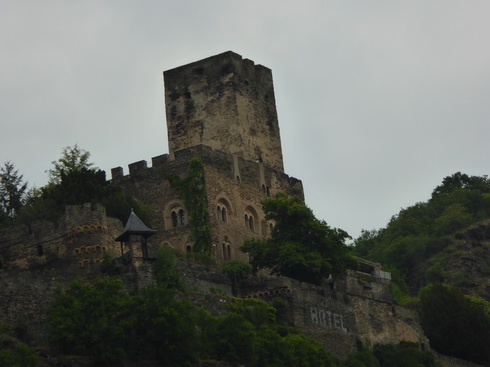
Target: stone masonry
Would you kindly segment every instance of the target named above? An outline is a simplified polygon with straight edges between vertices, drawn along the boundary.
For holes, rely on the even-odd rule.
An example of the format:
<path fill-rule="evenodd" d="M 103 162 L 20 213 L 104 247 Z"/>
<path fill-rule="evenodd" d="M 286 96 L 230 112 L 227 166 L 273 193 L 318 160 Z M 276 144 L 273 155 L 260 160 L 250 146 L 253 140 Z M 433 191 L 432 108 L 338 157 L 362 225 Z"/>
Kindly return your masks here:
<path fill-rule="evenodd" d="M 168 178 L 174 175 L 185 176 L 189 161 L 196 157 L 200 158 L 204 165 L 208 206 L 213 243 L 213 256 L 219 262 L 235 259 L 247 260 L 247 256 L 238 249 L 246 239 L 268 237 L 273 224 L 265 220 L 260 201 L 281 191 L 304 199 L 302 184 L 300 180 L 287 176 L 283 170 L 283 161 L 271 70 L 231 52 L 228 52 L 164 72 L 169 154 L 153 158 L 151 168 L 144 160 L 129 165 L 129 175 L 124 175 L 122 167 L 112 168 L 112 184 L 120 186 L 135 198 L 154 210 L 148 226 L 158 231 L 152 239 L 153 246 L 167 245 L 183 251 L 192 251 L 194 243 L 191 233 L 189 211 L 179 194 L 171 185 Z"/>
<path fill-rule="evenodd" d="M 266 220 L 260 204 L 263 199 L 282 191 L 304 199 L 302 182 L 284 173 L 278 121 L 275 105 L 271 71 L 232 52 L 225 53 L 165 72 L 165 96 L 170 153 L 152 158 L 151 167 L 145 160 L 130 164 L 128 175 L 119 167 L 112 169 L 112 183 L 152 209 L 148 226 L 157 232 L 149 239 L 150 258 L 154 249 L 165 244 L 182 251 L 192 251 L 194 244 L 191 234 L 189 211 L 176 189 L 171 186 L 169 179 L 173 174 L 185 177 L 190 159 L 198 157 L 203 163 L 213 244 L 213 255 L 218 264 L 233 259 L 248 259 L 238 248 L 248 238 L 268 238 L 273 224 Z M 40 330 L 45 313 L 54 299 L 55 289 L 65 287 L 74 279 L 90 279 L 101 276 L 103 260 L 107 255 L 117 257 L 122 253 L 121 245 L 114 240 L 124 230 L 121 221 L 107 217 L 103 207 L 87 204 L 67 207 L 65 215 L 56 221 L 31 223 L 30 227 L 20 226 L 0 230 L 0 320 L 15 323 L 24 323 Z M 428 342 L 411 311 L 395 304 L 391 297 L 389 280 L 380 273 L 379 264 L 369 265 L 361 272 L 351 272 L 338 279 L 327 279 L 321 287 L 299 282 L 283 277 L 257 276 L 242 282 L 239 296 L 268 299 L 281 296 L 289 304 L 291 324 L 320 342 L 336 356 L 343 358 L 357 350 L 358 340 L 369 346 L 378 343 L 397 343 L 403 340 L 415 342 L 428 349 Z M 178 265 L 182 277 L 189 286 L 192 299 L 217 313 L 223 312 L 224 294 L 231 295 L 231 281 L 216 267 L 205 267 L 181 258 Z M 151 259 L 135 256 L 118 276 L 123 279 L 129 291 L 135 291 L 154 280 Z"/>

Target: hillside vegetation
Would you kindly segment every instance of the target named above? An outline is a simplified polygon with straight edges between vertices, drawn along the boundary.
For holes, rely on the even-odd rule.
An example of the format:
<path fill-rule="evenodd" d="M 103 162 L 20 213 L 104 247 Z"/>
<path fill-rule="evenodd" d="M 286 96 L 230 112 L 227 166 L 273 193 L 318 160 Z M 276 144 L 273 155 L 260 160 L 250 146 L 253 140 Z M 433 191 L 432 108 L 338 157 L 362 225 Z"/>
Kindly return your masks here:
<path fill-rule="evenodd" d="M 393 272 L 395 281 L 403 288 L 403 279 L 407 282 L 413 295 L 424 285 L 440 282 L 456 286 L 468 294 L 477 295 L 490 300 L 490 288 L 488 282 L 490 275 L 490 180 L 485 176 L 470 176 L 458 172 L 445 178 L 441 184 L 434 189 L 430 199 L 401 210 L 398 214 L 393 217 L 385 228 L 363 232 L 355 242 L 355 252 L 358 256 L 382 263 L 385 268 Z"/>
<path fill-rule="evenodd" d="M 363 232 L 351 249 L 346 244 L 347 233 L 315 218 L 312 212 L 299 199 L 280 194 L 263 202 L 265 217 L 275 222 L 271 238 L 264 241 L 248 241 L 241 249 L 251 255 L 253 270 L 268 268 L 274 274 L 287 276 L 305 282 L 320 284 L 327 275 L 344 273 L 346 268 L 355 267 L 351 253 L 380 263 L 393 274 L 393 295 L 398 302 L 416 301 L 422 325 L 434 348 L 440 352 L 490 366 L 490 302 L 490 296 L 490 179 L 457 173 L 447 178 L 434 190 L 430 199 L 402 210 L 382 229 Z M 73 282 L 69 289 L 60 292 L 54 305 L 47 315 L 47 347 L 57 354 L 81 355 L 92 358 L 101 365 L 110 365 L 121 361 L 150 359 L 162 365 L 193 365 L 202 360 L 224 361 L 246 366 L 343 366 L 348 367 L 437 366 L 433 355 L 411 344 L 379 345 L 370 350 L 360 347 L 360 351 L 344 362 L 336 360 L 317 342 L 300 334 L 281 317 L 284 305 L 279 298 L 270 303 L 224 297 L 227 308 L 225 315 L 214 315 L 186 300 L 186 289 L 175 272 L 170 255 L 166 252 L 155 263 L 156 283 L 134 294 L 125 293 L 121 282 L 110 278 L 97 280 L 91 283 Z M 0 170 L 0 226 L 18 222 L 26 224 L 38 219 L 55 219 L 67 204 L 97 202 L 106 205 L 108 215 L 124 219 L 132 206 L 143 216 L 145 211 L 136 201 L 105 180 L 105 174 L 88 163 L 89 154 L 76 146 L 64 148 L 61 159 L 53 163 L 48 186 L 29 190 L 12 163 L 8 162 Z M 0 366 L 37 366 L 39 362 L 31 347 L 34 340 L 10 327 L 0 325 Z M 222 269 L 232 280 L 234 294 L 241 278 L 252 270 L 249 264 L 229 262 Z M 195 192 L 200 181 L 173 180 L 186 191 Z"/>
<path fill-rule="evenodd" d="M 43 356 L 81 356 L 90 359 L 98 365 L 119 365 L 124 361 L 152 361 L 164 366 L 195 366 L 200 361 L 211 363 L 225 362 L 238 366 L 278 367 L 283 366 L 333 366 L 341 367 L 436 366 L 434 355 L 428 351 L 420 351 L 416 344 L 378 345 L 372 350 L 362 349 L 345 361 L 338 361 L 316 341 L 303 335 L 289 325 L 288 303 L 278 297 L 269 303 L 260 300 L 233 298 L 216 291 L 209 297 L 216 297 L 222 305 L 223 313 L 215 314 L 189 301 L 188 296 L 192 293 L 181 280 L 174 267 L 172 250 L 163 248 L 155 261 L 156 282 L 132 294 L 126 293 L 122 281 L 112 278 L 99 278 L 87 283 L 75 281 L 66 289 L 59 291 L 53 306 L 46 315 L 45 334 L 34 339 L 26 333 L 20 333 L 16 328 L 0 325 L 0 366 L 46 366 L 52 364 Z M 331 227 L 315 218 L 312 212 L 298 199 L 281 194 L 264 202 L 264 213 L 277 224 L 269 241 L 251 241 L 243 248 L 253 256 L 252 265 L 256 268 L 267 266 L 275 273 L 314 283 L 321 283 L 322 278 L 332 273 L 343 273 L 352 260 L 349 249 L 345 243 L 346 232 Z M 105 181 L 104 173 L 88 162 L 89 154 L 75 146 L 65 148 L 60 159 L 53 164 L 48 185 L 27 195 L 27 187 L 11 162 L 0 170 L 0 224 L 6 225 L 17 222 L 28 224 L 36 219 L 55 219 L 66 204 L 97 202 L 106 205 L 108 214 L 125 219 L 130 207 L 139 208 L 133 199 Z M 229 261 L 221 270 L 231 278 L 235 293 L 240 280 L 252 270 L 251 264 Z M 189 192 L 195 192 L 199 181 L 175 178 L 173 183 Z M 281 256 L 272 256 L 269 247 L 280 252 Z"/>
<path fill-rule="evenodd" d="M 145 220 L 148 209 L 132 198 L 124 193 L 120 188 L 110 184 L 106 179 L 105 172 L 95 167 L 93 163 L 89 162 L 90 153 L 76 146 L 63 148 L 61 157 L 56 161 L 52 162 L 53 168 L 48 171 L 49 177 L 48 183 L 40 188 L 28 188 L 28 184 L 23 181 L 23 175 L 19 174 L 12 162 L 5 162 L 3 167 L 0 167 L 0 227 L 14 223 L 22 223 L 29 226 L 34 220 L 56 220 L 64 213 L 66 205 L 89 203 L 99 203 L 105 206 L 108 215 L 121 220 L 124 224 L 128 217 L 128 213 L 133 209 L 139 217 Z"/>
<path fill-rule="evenodd" d="M 423 329 L 434 349 L 444 354 L 468 360 L 485 365 L 490 365 L 490 296 L 490 180 L 485 176 L 469 176 L 459 172 L 444 179 L 442 183 L 434 189 L 429 200 L 404 209 L 392 218 L 386 227 L 378 230 L 364 231 L 355 242 L 354 252 L 359 256 L 382 263 L 385 269 L 391 271 L 393 276 L 392 289 L 394 298 L 401 304 L 413 303 L 418 311 Z"/>

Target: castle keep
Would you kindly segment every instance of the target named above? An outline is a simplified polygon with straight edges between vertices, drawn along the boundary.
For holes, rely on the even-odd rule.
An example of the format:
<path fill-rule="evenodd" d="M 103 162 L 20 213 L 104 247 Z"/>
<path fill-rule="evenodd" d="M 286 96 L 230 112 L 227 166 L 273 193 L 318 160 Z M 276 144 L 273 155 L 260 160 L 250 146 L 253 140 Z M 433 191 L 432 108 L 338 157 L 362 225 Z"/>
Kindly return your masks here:
<path fill-rule="evenodd" d="M 185 176 L 190 159 L 197 157 L 203 162 L 214 258 L 219 262 L 234 259 L 246 259 L 246 255 L 237 250 L 247 238 L 263 238 L 269 236 L 272 223 L 266 222 L 260 204 L 263 199 L 278 192 L 283 192 L 303 198 L 302 182 L 284 174 L 279 127 L 275 102 L 271 70 L 231 52 L 221 54 L 164 72 L 166 109 L 169 153 L 152 159 L 151 169 L 145 160 L 129 165 L 129 174 L 124 176 L 122 167 L 112 168 L 112 183 L 120 186 L 134 197 L 154 210 L 148 226 L 158 231 L 151 241 L 154 246 L 166 244 L 181 251 L 192 251 L 194 244 L 190 224 L 192 220 L 181 196 L 168 179 L 171 175 Z"/>

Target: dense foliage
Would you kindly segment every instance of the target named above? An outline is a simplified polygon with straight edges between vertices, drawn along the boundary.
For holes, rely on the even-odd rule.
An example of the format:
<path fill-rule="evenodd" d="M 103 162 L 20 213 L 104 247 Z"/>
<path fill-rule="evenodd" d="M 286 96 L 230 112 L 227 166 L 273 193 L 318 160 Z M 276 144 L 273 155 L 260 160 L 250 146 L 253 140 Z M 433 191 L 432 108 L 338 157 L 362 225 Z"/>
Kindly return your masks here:
<path fill-rule="evenodd" d="M 421 289 L 419 309 L 421 324 L 433 348 L 444 354 L 457 357 L 485 365 L 490 365 L 490 303 L 483 300 L 463 295 L 457 288 L 446 285 L 434 284 Z"/>
<path fill-rule="evenodd" d="M 143 289 L 133 296 L 124 292 L 120 281 L 112 279 L 100 279 L 91 284 L 74 282 L 68 290 L 60 293 L 48 316 L 48 326 L 51 344 L 61 353 L 93 357 L 100 365 L 116 364 L 123 360 L 156 360 L 163 366 L 193 366 L 199 360 L 223 361 L 251 367 L 280 367 L 285 366 L 312 367 L 353 367 L 436 366 L 432 352 L 420 351 L 415 344 L 401 343 L 397 345 L 376 345 L 373 350 L 363 349 L 343 362 L 336 360 L 317 342 L 301 334 L 287 325 L 284 309 L 288 305 L 281 299 L 275 299 L 270 303 L 255 299 L 226 298 L 226 315 L 217 316 L 177 296 L 176 289 L 163 282 Z"/>
<path fill-rule="evenodd" d="M 76 145 L 72 147 L 64 147 L 62 153 L 62 157 L 57 161 L 52 162 L 54 167 L 49 172 L 50 179 L 48 184 L 25 197 L 20 206 L 13 206 L 7 213 L 16 213 L 16 220 L 26 224 L 39 219 L 54 220 L 63 213 L 66 205 L 89 203 L 100 203 L 105 206 L 108 215 L 119 219 L 125 222 L 132 208 L 144 221 L 147 209 L 130 197 L 122 192 L 120 188 L 110 184 L 106 179 L 104 171 L 94 167 L 89 161 L 90 154 Z M 16 184 L 8 192 L 22 194 L 27 187 L 21 183 L 21 177 L 14 171 L 10 170 L 10 181 Z M 0 186 L 0 194 L 2 194 L 2 186 Z"/>
<path fill-rule="evenodd" d="M 433 353 L 429 351 L 423 351 L 419 349 L 417 343 L 401 342 L 397 345 L 391 344 L 375 345 L 372 350 L 365 348 L 361 348 L 361 350 L 351 356 L 344 362 L 343 367 L 411 367 L 415 366 L 426 367 L 437 367 L 438 364 Z"/>
<path fill-rule="evenodd" d="M 3 167 L 0 168 L 0 223 L 13 220 L 24 205 L 28 198 L 27 183 L 23 182 L 23 176 L 19 174 L 12 162 L 5 162 Z"/>
<path fill-rule="evenodd" d="M 0 367 L 33 367 L 38 366 L 39 359 L 32 348 L 28 344 L 28 340 L 21 340 L 25 335 L 9 325 L 0 322 Z"/>
<path fill-rule="evenodd" d="M 124 292 L 121 281 L 109 278 L 96 280 L 91 284 L 75 282 L 65 292 L 59 292 L 56 301 L 47 318 L 47 325 L 51 345 L 61 353 L 94 357 L 99 364 L 114 364 L 123 359 L 135 360 L 144 359 L 156 360 L 163 366 L 193 366 L 197 360 L 220 360 L 250 366 L 272 367 L 288 365 L 295 366 L 336 366 L 334 359 L 317 342 L 302 335 L 282 323 L 282 318 L 278 319 L 276 309 L 261 300 L 227 298 L 227 315 L 216 316 L 201 308 L 191 304 L 182 297 L 182 284 L 176 280 L 172 261 L 163 260 L 156 266 L 159 282 L 148 287 L 133 295 Z M 170 256 L 170 251 L 159 255 Z"/>
<path fill-rule="evenodd" d="M 469 176 L 460 172 L 446 178 L 433 191 L 430 199 L 401 210 L 398 215 L 394 216 L 384 229 L 363 232 L 355 242 L 355 254 L 382 263 L 385 269 L 392 272 L 393 280 L 392 288 L 395 299 L 402 303 L 417 299 L 408 295 L 411 286 L 412 296 L 416 296 L 416 292 L 420 287 L 418 307 L 422 326 L 434 349 L 444 354 L 454 356 L 486 365 L 490 365 L 490 356 L 488 349 L 490 342 L 490 303 L 480 298 L 463 295 L 458 286 L 471 293 L 480 280 L 468 278 L 468 271 L 474 277 L 481 277 L 480 281 L 490 274 L 490 269 L 483 259 L 488 259 L 489 250 L 487 225 L 490 214 L 490 180 L 485 176 Z M 465 265 L 468 261 L 472 262 L 470 269 Z"/>
<path fill-rule="evenodd" d="M 186 177 L 182 178 L 178 176 L 173 176 L 169 178 L 171 183 L 180 193 L 189 212 L 192 235 L 194 242 L 193 251 L 206 254 L 211 254 L 212 245 L 211 234 L 211 229 L 209 223 L 209 214 L 207 202 L 207 196 L 205 184 L 204 169 L 202 162 L 199 158 L 193 158 L 189 163 L 188 171 Z"/>
<path fill-rule="evenodd" d="M 267 220 L 271 220 L 275 223 L 270 240 L 249 240 L 240 249 L 250 254 L 252 258 L 251 262 L 255 270 L 262 268 L 268 268 L 274 274 L 287 276 L 291 278 L 316 284 L 320 284 L 322 279 L 330 275 L 344 272 L 347 266 L 353 264 L 352 258 L 344 241 L 349 237 L 347 233 L 340 229 L 330 227 L 323 221 L 317 219 L 311 210 L 298 197 L 289 197 L 283 193 L 279 193 L 273 198 L 265 199 L 262 203 Z"/>
<path fill-rule="evenodd" d="M 430 200 L 403 209 L 393 217 L 385 228 L 379 230 L 363 231 L 360 237 L 355 240 L 355 253 L 359 256 L 397 268 L 402 276 L 416 289 L 421 285 L 434 281 L 441 281 L 442 270 L 440 262 L 429 261 L 449 246 L 460 231 L 477 222 L 490 218 L 490 180 L 485 176 L 470 176 L 458 172 L 451 176 L 444 178 L 442 184 L 436 187 L 432 193 Z"/>
<path fill-rule="evenodd" d="M 238 260 L 231 260 L 223 264 L 223 270 L 226 275 L 230 278 L 232 287 L 232 292 L 234 296 L 238 296 L 238 288 L 241 280 L 248 276 L 252 271 L 252 267 L 250 263 Z"/>

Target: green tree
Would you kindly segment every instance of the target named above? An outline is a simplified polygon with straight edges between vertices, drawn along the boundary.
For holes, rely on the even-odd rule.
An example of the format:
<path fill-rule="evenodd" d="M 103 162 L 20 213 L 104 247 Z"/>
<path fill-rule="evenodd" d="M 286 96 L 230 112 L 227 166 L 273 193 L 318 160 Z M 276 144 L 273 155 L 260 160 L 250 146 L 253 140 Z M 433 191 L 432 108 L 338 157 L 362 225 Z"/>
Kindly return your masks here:
<path fill-rule="evenodd" d="M 19 333 L 11 326 L 0 322 L 0 367 L 31 367 L 38 366 L 39 359 L 31 347 L 25 343 L 25 340 L 21 340 Z"/>
<path fill-rule="evenodd" d="M 27 183 L 23 183 L 23 176 L 19 174 L 12 162 L 5 162 L 3 167 L 0 170 L 0 211 L 2 211 L 4 215 L 13 220 L 23 206 L 26 198 Z"/>
<path fill-rule="evenodd" d="M 383 229 L 376 230 L 376 229 L 372 230 L 368 230 L 362 229 L 359 237 L 355 239 L 354 243 L 355 247 L 356 255 L 361 257 L 368 256 L 373 249 L 376 248 L 377 242 L 379 238 L 383 233 Z"/>
<path fill-rule="evenodd" d="M 234 363 L 246 364 L 250 366 L 256 353 L 256 332 L 254 326 L 241 315 L 233 312 L 217 319 L 217 324 L 214 330 L 215 334 L 207 336 L 214 340 L 213 347 L 213 355 L 216 359 Z"/>
<path fill-rule="evenodd" d="M 197 319 L 200 315 L 192 304 L 184 299 L 177 299 L 173 290 L 161 284 L 153 284 L 146 287 L 132 297 L 133 301 L 127 312 L 127 317 L 122 320 L 125 332 L 125 349 L 129 358 L 134 360 L 141 359 L 148 359 L 157 361 L 164 366 L 189 366 L 194 365 L 201 353 L 199 346 L 199 335 L 197 327 Z"/>
<path fill-rule="evenodd" d="M 443 274 L 435 268 L 426 273 L 426 269 L 436 262 L 441 260 L 439 255 L 446 256 L 440 253 L 453 244 L 458 232 L 463 231 L 476 222 L 490 218 L 490 180 L 485 176 L 470 176 L 458 172 L 443 179 L 442 183 L 433 190 L 431 197 L 427 202 L 422 202 L 400 210 L 398 214 L 394 215 L 386 227 L 376 231 L 363 231 L 355 243 L 354 254 L 370 260 L 397 267 L 415 292 L 422 285 L 427 283 L 426 275 L 433 280 Z"/>
<path fill-rule="evenodd" d="M 311 210 L 298 197 L 289 197 L 283 193 L 279 193 L 273 198 L 265 199 L 262 203 L 267 220 L 272 220 L 275 224 L 271 238 L 266 240 L 249 240 L 240 249 L 250 254 L 254 270 L 261 268 L 271 269 L 271 273 L 290 277 L 297 280 L 320 284 L 322 279 L 330 274 L 342 273 L 349 264 L 353 264 L 348 248 L 345 243 L 346 238 L 350 238 L 344 230 L 329 227 L 325 222 L 317 219 Z"/>
<path fill-rule="evenodd" d="M 125 331 L 120 321 L 128 316 L 130 298 L 123 290 L 123 285 L 121 281 L 107 278 L 96 280 L 92 285 L 79 282 L 73 282 L 67 291 L 58 293 L 54 307 L 47 313 L 47 329 L 50 334 L 50 341 L 52 346 L 62 353 L 95 357 L 100 363 L 111 363 L 117 361 L 126 356 L 124 347 Z"/>
<path fill-rule="evenodd" d="M 411 367 L 415 366 L 432 367 L 437 367 L 438 365 L 436 360 L 434 354 L 429 351 L 423 351 L 419 349 L 417 344 L 408 342 L 401 342 L 397 345 L 391 344 L 376 345 L 373 349 L 373 353 L 379 362 L 379 367 Z"/>
<path fill-rule="evenodd" d="M 176 269 L 176 261 L 175 250 L 167 246 L 163 246 L 156 251 L 156 259 L 153 266 L 155 273 L 156 281 L 161 287 L 170 291 L 183 290 L 184 286 L 179 274 Z"/>
<path fill-rule="evenodd" d="M 471 298 L 463 295 L 457 288 L 446 285 L 434 284 L 421 289 L 419 294 L 420 300 L 420 305 L 419 309 L 421 324 L 434 349 L 444 354 L 464 359 L 485 365 L 490 365 L 490 360 L 490 318 L 488 312 L 489 307 L 487 302 L 480 300 L 476 302 Z"/>
<path fill-rule="evenodd" d="M 486 175 L 482 176 L 471 176 L 458 172 L 450 176 L 444 177 L 442 184 L 438 186 L 433 190 L 432 195 L 432 199 L 439 195 L 450 194 L 460 189 L 470 190 L 474 190 L 487 193 L 490 192 L 490 180 Z"/>
<path fill-rule="evenodd" d="M 245 319 L 257 328 L 258 328 L 264 325 L 274 325 L 276 322 L 276 309 L 270 305 L 266 302 L 258 299 L 251 299 L 233 298 L 227 304 L 227 308 L 228 312 L 242 315 Z"/>
<path fill-rule="evenodd" d="M 159 361 L 163 365 L 185 365 L 196 360 L 198 351 L 193 352 L 193 348 L 197 341 L 193 306 L 186 300 L 176 300 L 168 288 L 158 285 L 151 285 L 143 289 L 137 295 L 130 295 L 124 292 L 121 280 L 107 278 L 95 280 L 92 284 L 77 282 L 73 282 L 68 290 L 58 293 L 54 306 L 47 314 L 47 328 L 51 345 L 60 353 L 92 357 L 100 364 L 113 364 L 123 359 L 151 359 Z"/>
<path fill-rule="evenodd" d="M 355 353 L 350 356 L 342 365 L 342 367 L 380 367 L 379 361 L 375 356 L 370 350 L 366 348 L 362 348 L 362 349 Z"/>
<path fill-rule="evenodd" d="M 53 184 L 59 184 L 62 180 L 63 176 L 71 175 L 71 174 L 83 171 L 87 171 L 93 169 L 93 163 L 89 162 L 90 153 L 75 145 L 72 147 L 67 146 L 62 149 L 62 156 L 57 161 L 53 161 L 52 163 L 54 167 L 48 171 L 49 177 L 49 182 Z"/>
<path fill-rule="evenodd" d="M 469 225 L 473 220 L 472 216 L 467 212 L 465 206 L 459 203 L 453 203 L 446 207 L 442 214 L 434 220 L 434 233 L 441 235 L 452 233 Z"/>
<path fill-rule="evenodd" d="M 490 216 L 490 209 L 487 198 L 490 191 L 490 180 L 485 176 L 470 176 L 457 172 L 451 176 L 445 177 L 441 185 L 437 186 L 432 193 L 431 198 L 429 202 L 439 216 L 449 205 L 457 203 L 463 205 L 468 213 L 476 220 L 479 220 Z"/>
<path fill-rule="evenodd" d="M 99 203 L 105 206 L 108 215 L 119 219 L 124 223 L 127 219 L 132 208 L 143 221 L 147 220 L 146 216 L 147 208 L 129 196 L 122 192 L 121 188 L 110 184 L 106 179 L 105 172 L 95 167 L 88 161 L 91 154 L 75 145 L 75 147 L 65 147 L 62 152 L 62 157 L 57 161 L 52 162 L 54 167 L 49 171 L 50 181 L 45 187 L 31 192 L 20 216 L 21 221 L 28 224 L 34 220 L 40 219 L 53 220 L 59 217 L 64 211 L 66 205 L 89 203 Z"/>
<path fill-rule="evenodd" d="M 177 299 L 177 290 L 183 287 L 177 276 L 174 263 L 166 251 L 161 251 L 155 265 L 158 283 L 151 284 L 133 295 L 125 292 L 122 281 L 109 278 L 97 279 L 92 283 L 73 282 L 67 290 L 58 294 L 54 304 L 48 313 L 46 327 L 49 332 L 49 339 L 52 346 L 61 353 L 88 356 L 93 358 L 100 364 L 115 364 L 124 359 L 149 359 L 157 361 L 164 366 L 191 366 L 199 358 L 199 334 L 196 326 L 198 317 L 202 315 L 190 302 L 184 299 Z"/>
<path fill-rule="evenodd" d="M 234 296 L 238 296 L 238 290 L 240 282 L 249 275 L 252 271 L 252 267 L 250 263 L 238 260 L 232 260 L 225 263 L 222 268 L 224 273 L 230 278 L 232 287 L 232 292 Z"/>

